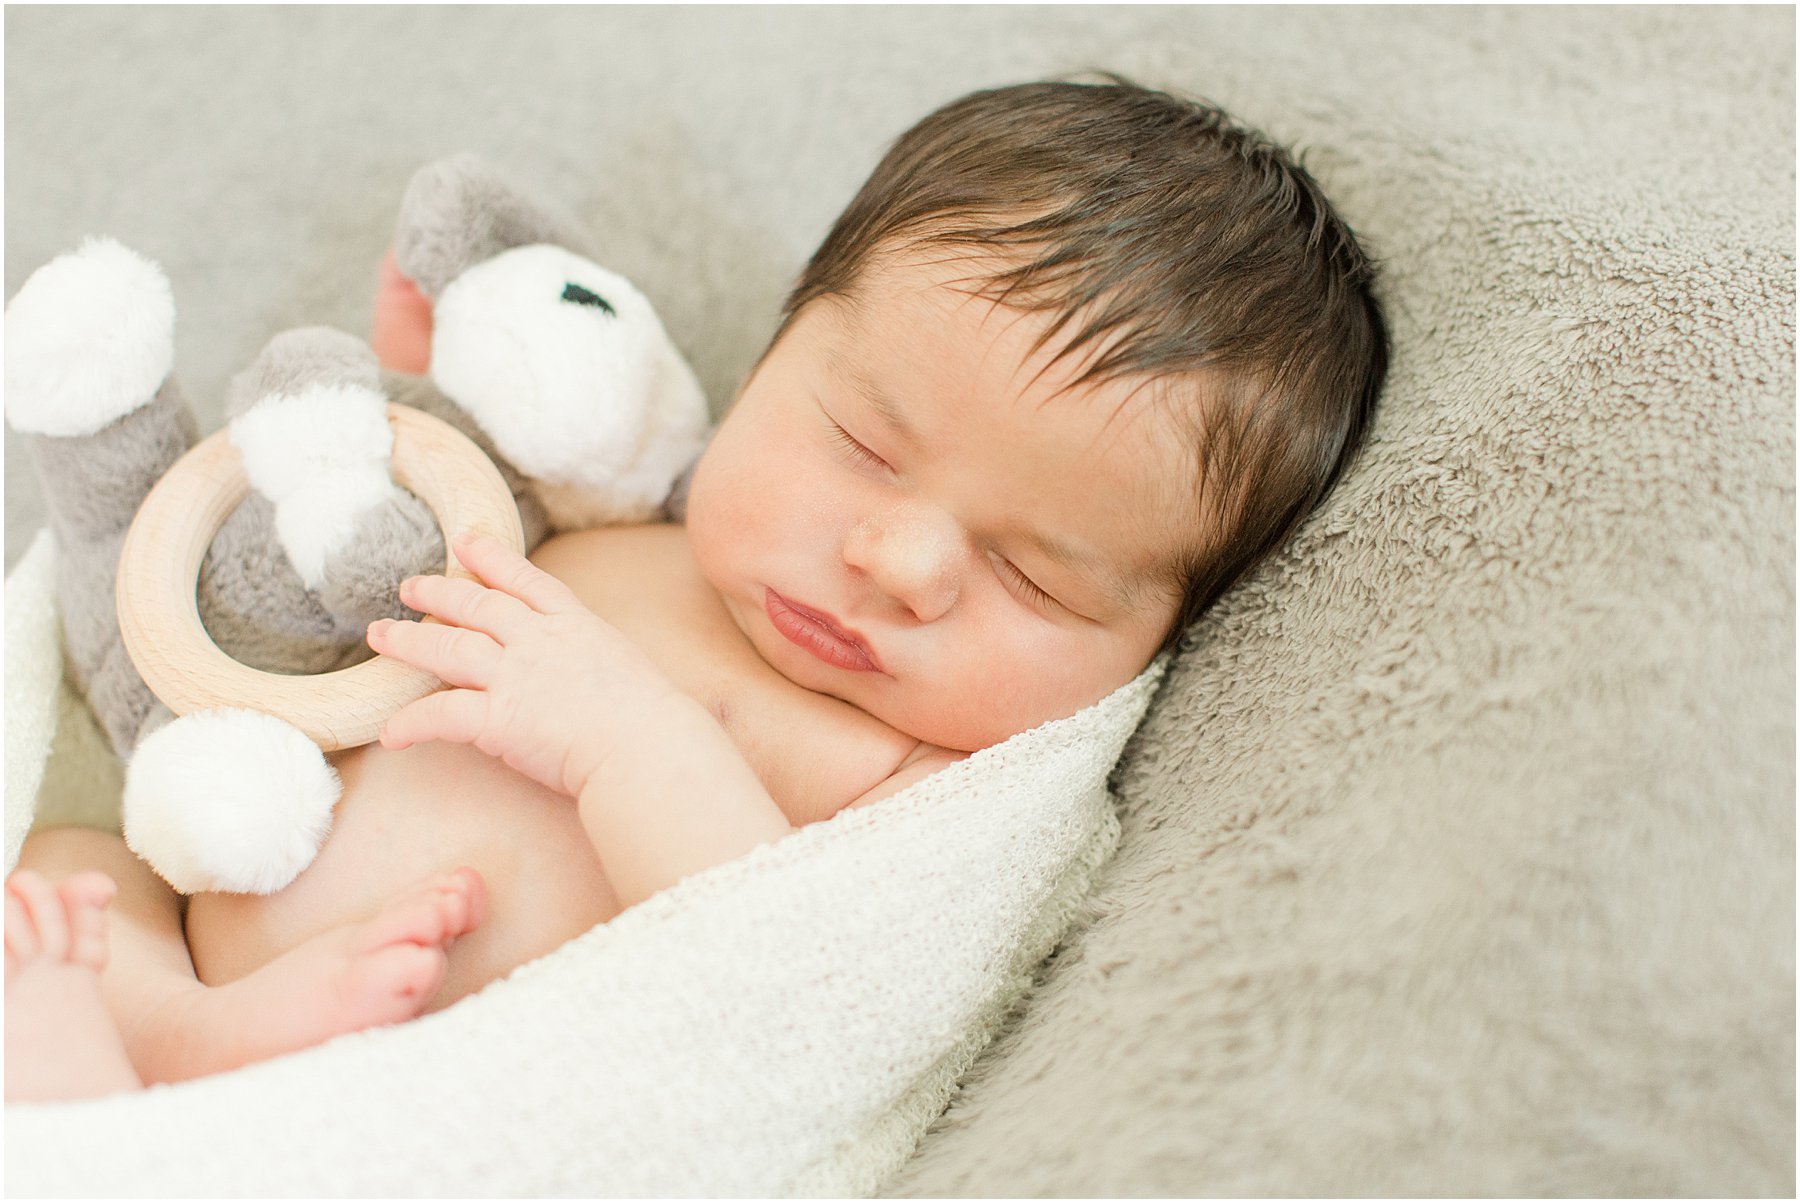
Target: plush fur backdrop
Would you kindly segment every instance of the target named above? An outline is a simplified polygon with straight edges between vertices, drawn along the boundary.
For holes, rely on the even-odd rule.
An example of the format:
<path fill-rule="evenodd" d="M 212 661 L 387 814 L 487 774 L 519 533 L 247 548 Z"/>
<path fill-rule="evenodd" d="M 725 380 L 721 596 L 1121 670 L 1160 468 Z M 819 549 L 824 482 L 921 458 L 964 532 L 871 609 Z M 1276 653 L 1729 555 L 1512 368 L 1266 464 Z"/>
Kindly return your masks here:
<path fill-rule="evenodd" d="M 6 19 L 6 290 L 88 232 L 108 232 L 165 264 L 178 300 L 178 369 L 210 428 L 226 378 L 281 327 L 324 322 L 361 332 L 403 181 L 425 159 L 472 148 L 536 181 L 600 227 L 603 259 L 641 284 L 721 408 L 769 334 L 782 291 L 889 139 L 935 105 L 976 87 L 1099 67 L 1206 96 L 1293 142 L 1385 265 L 1394 372 L 1367 456 L 1295 543 L 1199 624 L 1117 774 L 1125 835 L 1079 929 L 898 1178 L 891 1195 L 1792 1195 L 1794 1179 L 1794 11 L 1790 8 L 10 8 Z M 7 564 L 41 522 L 33 481 L 8 438 Z"/>

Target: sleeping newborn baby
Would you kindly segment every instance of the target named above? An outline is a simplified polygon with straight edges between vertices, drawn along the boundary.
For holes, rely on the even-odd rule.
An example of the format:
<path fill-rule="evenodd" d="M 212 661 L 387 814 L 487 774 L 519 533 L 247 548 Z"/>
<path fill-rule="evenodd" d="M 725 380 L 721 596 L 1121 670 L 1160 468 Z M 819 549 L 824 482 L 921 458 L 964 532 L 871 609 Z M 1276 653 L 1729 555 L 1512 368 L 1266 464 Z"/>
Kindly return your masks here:
<path fill-rule="evenodd" d="M 449 687 L 396 713 L 378 743 L 333 757 L 344 786 L 331 835 L 312 866 L 278 894 L 177 897 L 113 835 L 76 828 L 34 833 L 6 890 L 7 1099 L 72 1098 L 199 1076 L 443 1007 L 689 875 L 843 810 L 887 797 L 977 750 L 1093 703 L 1129 680 L 1320 503 L 1361 440 L 1386 367 L 1386 341 L 1367 260 L 1310 178 L 1285 152 L 1211 108 L 1122 83 L 1026 85 L 977 93 L 934 113 L 900 139 L 832 229 L 787 302 L 784 321 L 694 470 L 684 523 L 593 529 L 551 538 L 528 561 L 490 540 L 453 539 L 453 551 L 481 582 L 412 578 L 401 598 L 443 623 L 380 622 L 367 632 L 372 649 L 436 673 Z M 391 366 L 419 370 L 423 352 L 405 344 L 405 290 L 377 314 L 377 345 Z"/>

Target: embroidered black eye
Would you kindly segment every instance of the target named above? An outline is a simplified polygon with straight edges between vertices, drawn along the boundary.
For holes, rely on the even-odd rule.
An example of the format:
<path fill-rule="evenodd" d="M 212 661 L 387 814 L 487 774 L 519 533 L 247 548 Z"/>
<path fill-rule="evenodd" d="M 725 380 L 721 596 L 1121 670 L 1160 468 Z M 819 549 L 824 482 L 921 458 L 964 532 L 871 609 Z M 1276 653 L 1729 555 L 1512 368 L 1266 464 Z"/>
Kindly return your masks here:
<path fill-rule="evenodd" d="M 561 300 L 578 304 L 596 306 L 610 316 L 617 316 L 614 309 L 603 297 L 571 282 L 566 284 L 561 296 Z"/>

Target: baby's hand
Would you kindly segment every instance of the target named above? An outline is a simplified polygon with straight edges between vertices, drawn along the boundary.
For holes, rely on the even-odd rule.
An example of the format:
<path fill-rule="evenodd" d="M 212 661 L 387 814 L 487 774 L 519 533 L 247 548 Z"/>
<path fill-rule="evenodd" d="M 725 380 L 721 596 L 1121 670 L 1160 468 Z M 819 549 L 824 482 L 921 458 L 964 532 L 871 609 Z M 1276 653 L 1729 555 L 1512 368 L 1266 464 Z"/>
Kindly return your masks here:
<path fill-rule="evenodd" d="M 394 750 L 434 739 L 470 744 L 546 786 L 575 797 L 616 749 L 628 755 L 654 745 L 656 730 L 672 710 L 695 707 L 632 641 L 588 609 L 563 584 L 493 538 L 464 536 L 452 544 L 458 559 L 486 585 L 439 576 L 412 577 L 401 585 L 401 600 L 438 620 L 444 625 L 388 620 L 370 624 L 367 639 L 373 650 L 433 673 L 451 687 L 408 705 L 388 720 L 381 733 L 381 745 Z"/>

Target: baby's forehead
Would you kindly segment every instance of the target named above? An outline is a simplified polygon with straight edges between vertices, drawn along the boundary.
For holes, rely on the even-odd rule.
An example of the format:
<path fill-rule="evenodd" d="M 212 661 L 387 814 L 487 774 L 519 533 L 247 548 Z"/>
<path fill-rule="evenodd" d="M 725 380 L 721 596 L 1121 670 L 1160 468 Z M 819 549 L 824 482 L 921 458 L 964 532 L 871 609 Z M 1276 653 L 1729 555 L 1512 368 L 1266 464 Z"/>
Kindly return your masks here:
<path fill-rule="evenodd" d="M 847 292 L 822 298 L 816 304 L 825 337 L 810 341 L 809 349 L 832 372 L 890 412 L 904 407 L 874 380 L 883 353 L 912 322 L 919 336 L 960 340 L 964 363 L 977 363 L 989 388 L 969 390 L 968 401 L 1016 403 L 1048 422 L 1077 422 L 1090 434 L 1097 455 L 1115 446 L 1167 493 L 1192 497 L 1199 468 L 1197 448 L 1205 436 L 1204 415 L 1221 389 L 1233 387 L 1223 371 L 1205 369 L 1096 373 L 1090 369 L 1131 332 L 1119 327 L 1082 337 L 1098 303 L 1063 314 L 1053 309 L 1020 307 L 996 298 L 987 285 L 1009 260 L 996 255 L 941 248 L 909 249 L 872 264 Z"/>
<path fill-rule="evenodd" d="M 864 343 L 889 341 L 897 330 L 954 342 L 956 350 L 979 352 L 984 368 L 997 364 L 1020 373 L 1043 393 L 1074 382 L 1085 364 L 1124 335 L 1120 330 L 1083 338 L 1082 331 L 1093 315 L 1080 306 L 1065 311 L 1053 303 L 1024 304 L 998 283 L 1016 260 L 987 250 L 911 244 L 871 257 L 843 291 L 820 298 L 820 306 L 843 354 L 856 355 Z"/>

